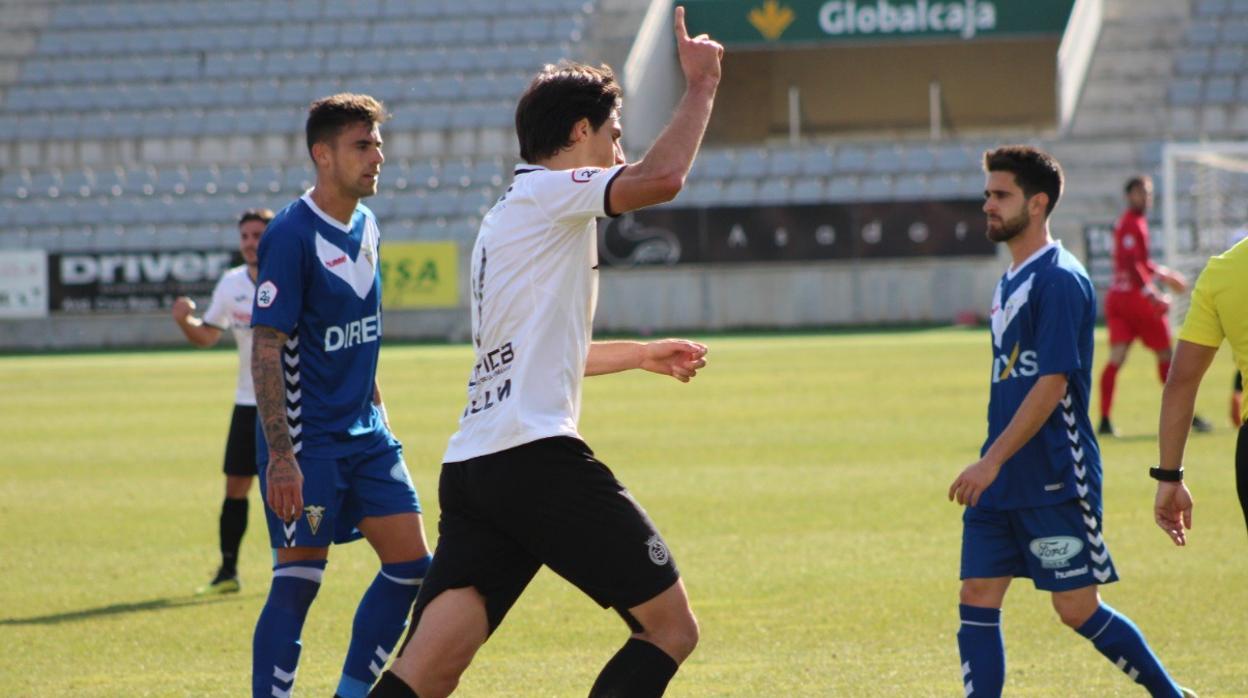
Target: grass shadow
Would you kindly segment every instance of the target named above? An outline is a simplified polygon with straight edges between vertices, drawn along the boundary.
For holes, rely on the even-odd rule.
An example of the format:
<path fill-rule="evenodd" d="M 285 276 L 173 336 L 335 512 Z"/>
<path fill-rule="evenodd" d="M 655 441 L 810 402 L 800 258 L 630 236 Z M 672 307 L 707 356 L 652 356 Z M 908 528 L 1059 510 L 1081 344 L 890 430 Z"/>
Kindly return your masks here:
<path fill-rule="evenodd" d="M 112 604 L 104 606 L 24 618 L 0 618 L 0 627 L 32 625 L 52 625 L 114 615 L 167 610 L 220 603 L 243 598 L 236 594 L 226 596 L 202 597 L 184 596 L 160 598 L 144 601 Z"/>

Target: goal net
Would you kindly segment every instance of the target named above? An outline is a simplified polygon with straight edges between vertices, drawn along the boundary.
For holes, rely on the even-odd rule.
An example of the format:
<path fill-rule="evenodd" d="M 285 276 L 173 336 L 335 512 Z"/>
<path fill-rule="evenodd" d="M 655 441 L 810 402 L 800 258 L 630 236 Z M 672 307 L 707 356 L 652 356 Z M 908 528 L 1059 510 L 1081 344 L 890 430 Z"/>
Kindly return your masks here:
<path fill-rule="evenodd" d="M 1168 143 L 1162 149 L 1162 168 L 1163 264 L 1184 274 L 1193 285 L 1209 258 L 1226 250 L 1248 229 L 1248 143 Z M 1171 321 L 1177 327 L 1186 315 L 1191 294 L 1172 294 Z"/>

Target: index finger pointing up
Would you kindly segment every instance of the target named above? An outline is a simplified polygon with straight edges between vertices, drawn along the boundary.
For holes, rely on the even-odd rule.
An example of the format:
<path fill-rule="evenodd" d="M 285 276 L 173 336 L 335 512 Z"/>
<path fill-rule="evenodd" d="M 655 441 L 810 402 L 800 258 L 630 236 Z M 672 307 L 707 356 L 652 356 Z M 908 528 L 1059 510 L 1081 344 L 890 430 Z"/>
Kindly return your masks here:
<path fill-rule="evenodd" d="M 685 9 L 682 5 L 675 8 L 674 28 L 678 40 L 688 40 L 689 38 L 685 23 Z"/>

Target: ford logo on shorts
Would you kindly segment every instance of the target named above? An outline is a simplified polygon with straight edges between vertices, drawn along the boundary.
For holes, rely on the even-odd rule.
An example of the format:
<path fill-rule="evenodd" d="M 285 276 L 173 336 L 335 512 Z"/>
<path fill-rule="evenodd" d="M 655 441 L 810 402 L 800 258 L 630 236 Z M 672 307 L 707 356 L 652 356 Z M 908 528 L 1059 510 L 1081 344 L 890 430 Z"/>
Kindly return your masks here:
<path fill-rule="evenodd" d="M 1083 542 L 1077 538 L 1068 536 L 1056 536 L 1034 539 L 1029 545 L 1030 552 L 1037 557 L 1045 568 L 1059 568 L 1068 566 L 1070 560 L 1079 554 L 1084 547 Z"/>

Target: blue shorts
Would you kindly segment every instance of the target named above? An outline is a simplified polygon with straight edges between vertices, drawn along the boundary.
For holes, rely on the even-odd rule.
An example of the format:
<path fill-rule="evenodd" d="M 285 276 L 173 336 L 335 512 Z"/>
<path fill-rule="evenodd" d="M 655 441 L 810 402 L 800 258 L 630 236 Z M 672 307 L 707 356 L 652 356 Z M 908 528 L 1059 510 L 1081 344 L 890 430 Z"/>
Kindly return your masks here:
<path fill-rule="evenodd" d="M 964 512 L 960 578 L 1030 577 L 1037 589 L 1054 592 L 1072 590 L 1095 584 L 1107 584 L 1118 579 L 1102 536 L 1101 510 L 1084 499 L 1074 499 L 1054 506 L 996 512 L 968 506 Z"/>
<path fill-rule="evenodd" d="M 402 457 L 402 445 L 388 433 L 360 453 L 336 459 L 317 459 L 312 448 L 304 448 L 297 458 L 303 477 L 303 516 L 287 525 L 266 505 L 265 510 L 272 547 L 325 547 L 333 543 L 347 543 L 361 538 L 362 534 L 356 527 L 362 518 L 421 512 L 418 496 Z M 267 501 L 266 462 L 258 470 L 262 499 Z"/>

